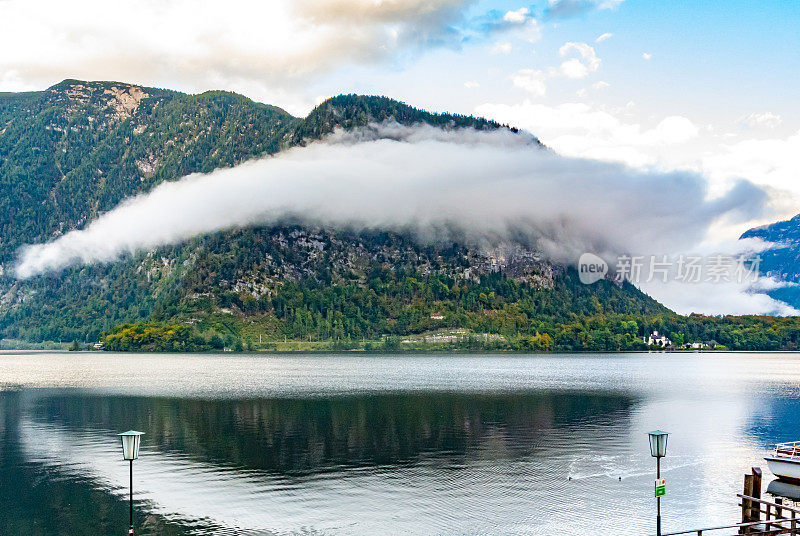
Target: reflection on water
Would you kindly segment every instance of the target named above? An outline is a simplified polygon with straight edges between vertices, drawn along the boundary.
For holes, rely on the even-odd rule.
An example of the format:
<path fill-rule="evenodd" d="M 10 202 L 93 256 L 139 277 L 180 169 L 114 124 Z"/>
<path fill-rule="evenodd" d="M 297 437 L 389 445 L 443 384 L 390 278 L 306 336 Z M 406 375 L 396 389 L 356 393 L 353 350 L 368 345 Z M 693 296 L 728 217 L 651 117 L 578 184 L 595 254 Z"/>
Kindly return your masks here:
<path fill-rule="evenodd" d="M 553 485 L 590 476 L 585 470 L 608 471 L 599 463 L 549 465 L 565 447 L 584 452 L 591 443 L 615 442 L 609 430 L 626 425 L 631 401 L 618 395 L 578 393 L 481 395 L 435 394 L 400 394 L 297 399 L 213 400 L 94 396 L 69 393 L 24 393 L 4 397 L 27 400 L 28 412 L 8 412 L 6 418 L 16 419 L 16 449 L 26 459 L 61 474 L 59 478 L 89 478 L 113 494 L 124 494 L 127 481 L 113 433 L 133 421 L 148 435 L 145 450 L 135 469 L 149 510 L 172 522 L 202 525 L 204 519 L 240 532 L 270 529 L 285 534 L 305 527 L 324 532 L 382 533 L 389 522 L 399 532 L 444 532 L 461 525 L 485 531 L 518 532 L 531 521 L 530 501 L 544 501 Z"/>
<path fill-rule="evenodd" d="M 114 433 L 133 427 L 146 432 L 141 458 L 135 464 L 139 534 L 581 534 L 592 533 L 642 534 L 651 532 L 653 461 L 649 456 L 645 431 L 660 426 L 672 432 L 669 454 L 662 465 L 669 489 L 663 505 L 665 529 L 736 522 L 735 492 L 739 491 L 741 474 L 760 461 L 766 447 L 777 439 L 795 439 L 800 361 L 792 356 L 614 356 L 441 358 L 435 357 L 353 359 L 332 357 L 262 358 L 162 356 L 163 370 L 134 373 L 137 356 L 0 356 L 0 383 L 19 385 L 0 392 L 0 496 L 0 534 L 123 534 L 126 526 L 127 469 Z M 68 377 L 77 363 L 92 373 Z M 179 366 L 188 370 L 180 378 L 171 373 Z M 120 369 L 131 385 L 121 387 Z M 458 370 L 463 372 L 463 388 L 459 388 Z M 68 371 L 61 380 L 54 371 Z"/>
<path fill-rule="evenodd" d="M 800 485 L 775 479 L 768 483 L 767 492 L 775 497 L 780 497 L 795 502 L 800 502 Z"/>
<path fill-rule="evenodd" d="M 750 420 L 749 432 L 754 436 L 761 439 L 765 448 L 772 448 L 776 442 L 800 441 L 800 397 L 792 395 L 788 396 L 783 393 L 776 393 L 765 402 L 760 411 L 755 412 Z"/>
<path fill-rule="evenodd" d="M 133 422 L 148 434 L 147 444 L 163 452 L 179 453 L 197 460 L 246 469 L 254 469 L 291 476 L 298 476 L 353 467 L 393 466 L 414 463 L 429 455 L 454 463 L 487 456 L 503 459 L 531 456 L 538 449 L 551 449 L 555 446 L 546 441 L 551 431 L 578 426 L 595 428 L 626 425 L 631 400 L 618 395 L 577 393 L 479 394 L 428 393 L 289 399 L 205 400 L 138 397 L 54 396 L 42 398 L 30 414 L 39 421 L 79 430 L 87 426 L 111 431 L 121 429 Z"/>
<path fill-rule="evenodd" d="M 26 457 L 20 448 L 20 422 L 21 398 L 18 393 L 0 393 L 0 506 L 0 535 L 39 535 L 54 534 L 89 535 L 108 534 L 115 530 L 117 534 L 123 534 L 127 510 L 127 503 L 110 495 L 106 489 L 97 486 L 89 474 L 68 475 L 52 467 Z M 158 516 L 145 514 L 138 525 L 139 534 L 156 535 L 176 535 L 187 534 L 186 530 L 178 524 L 169 523 Z M 60 462 L 66 466 L 73 462 L 65 455 Z M 59 448 L 53 448 L 53 455 L 58 456 Z"/>

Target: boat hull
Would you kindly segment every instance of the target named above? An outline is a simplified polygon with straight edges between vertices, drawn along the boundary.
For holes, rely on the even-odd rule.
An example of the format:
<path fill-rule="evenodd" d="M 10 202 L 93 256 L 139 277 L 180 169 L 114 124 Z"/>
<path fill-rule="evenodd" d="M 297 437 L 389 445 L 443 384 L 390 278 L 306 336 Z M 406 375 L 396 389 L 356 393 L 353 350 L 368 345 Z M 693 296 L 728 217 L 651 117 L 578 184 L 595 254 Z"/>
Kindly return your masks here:
<path fill-rule="evenodd" d="M 797 483 L 791 482 L 779 478 L 771 481 L 767 488 L 767 493 L 777 497 L 781 497 L 789 499 L 795 502 L 800 502 L 800 487 Z"/>
<path fill-rule="evenodd" d="M 767 462 L 769 470 L 780 479 L 796 483 L 800 483 L 800 459 L 790 459 L 775 457 L 766 457 L 765 459 Z"/>

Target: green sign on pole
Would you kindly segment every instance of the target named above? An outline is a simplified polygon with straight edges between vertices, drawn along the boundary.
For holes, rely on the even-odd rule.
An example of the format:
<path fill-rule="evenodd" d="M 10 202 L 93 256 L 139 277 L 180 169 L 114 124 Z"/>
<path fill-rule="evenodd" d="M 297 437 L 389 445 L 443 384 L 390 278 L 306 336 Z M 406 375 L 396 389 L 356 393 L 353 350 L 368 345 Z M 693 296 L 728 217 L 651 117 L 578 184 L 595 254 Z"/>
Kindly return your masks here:
<path fill-rule="evenodd" d="M 660 497 L 665 495 L 666 490 L 666 486 L 665 479 L 661 478 L 663 479 L 656 479 L 655 482 L 655 497 Z"/>

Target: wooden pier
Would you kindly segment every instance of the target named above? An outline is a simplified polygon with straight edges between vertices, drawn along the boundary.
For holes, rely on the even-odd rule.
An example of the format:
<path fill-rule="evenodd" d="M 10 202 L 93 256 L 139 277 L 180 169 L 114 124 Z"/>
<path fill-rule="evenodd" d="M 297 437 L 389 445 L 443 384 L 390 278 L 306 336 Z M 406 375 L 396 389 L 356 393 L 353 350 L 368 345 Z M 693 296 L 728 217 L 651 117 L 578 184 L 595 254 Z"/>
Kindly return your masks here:
<path fill-rule="evenodd" d="M 753 467 L 751 474 L 745 474 L 743 492 L 736 495 L 740 500 L 742 516 L 741 522 L 729 525 L 699 528 L 675 532 L 663 533 L 662 536 L 694 535 L 699 536 L 735 536 L 744 535 L 761 536 L 787 534 L 793 536 L 800 536 L 800 507 L 783 504 L 782 498 L 777 498 L 773 501 L 761 499 L 762 477 L 761 469 Z"/>

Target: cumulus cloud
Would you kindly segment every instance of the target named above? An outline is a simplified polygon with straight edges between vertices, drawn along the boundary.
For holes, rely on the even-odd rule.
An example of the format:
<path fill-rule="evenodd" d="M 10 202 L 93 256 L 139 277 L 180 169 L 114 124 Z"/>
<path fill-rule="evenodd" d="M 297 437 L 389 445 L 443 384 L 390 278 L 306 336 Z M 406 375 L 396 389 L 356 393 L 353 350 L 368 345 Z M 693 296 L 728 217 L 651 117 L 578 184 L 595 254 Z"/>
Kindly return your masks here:
<path fill-rule="evenodd" d="M 501 122 L 514 124 L 536 133 L 546 144 L 562 154 L 569 156 L 594 158 L 611 161 L 621 161 L 632 166 L 643 166 L 661 163 L 659 159 L 661 151 L 696 139 L 700 129 L 688 118 L 680 116 L 663 117 L 654 127 L 646 128 L 639 123 L 624 120 L 618 114 L 583 103 L 566 103 L 555 106 L 525 101 L 518 104 L 484 104 L 475 109 L 478 114 L 493 118 Z"/>
<path fill-rule="evenodd" d="M 654 129 L 643 134 L 645 144 L 662 144 L 666 145 L 683 143 L 697 137 L 699 128 L 686 117 L 680 116 L 669 116 L 660 121 Z"/>
<path fill-rule="evenodd" d="M 797 179 L 800 174 L 800 163 L 796 157 L 800 152 L 800 130 L 785 138 L 748 139 L 729 144 L 722 144 L 718 151 L 702 158 L 702 169 L 713 178 L 721 178 L 733 176 L 747 177 L 758 183 L 800 194 L 800 186 Z"/>
<path fill-rule="evenodd" d="M 468 16 L 466 10 L 474 0 L 275 0 L 267 3 L 239 0 L 196 2 L 189 0 L 135 0 L 122 6 L 98 0 L 60 2 L 53 0 L 7 0 L 0 2 L 0 90 L 39 89 L 65 78 L 126 81 L 193 91 L 222 88 L 243 92 L 257 99 L 275 102 L 288 98 L 316 78 L 341 67 L 392 60 L 406 53 L 437 47 L 459 47 L 465 42 L 505 31 L 523 32 L 529 39 L 537 38 L 537 23 L 525 10 L 517 11 L 510 22 L 501 15 Z"/>
<path fill-rule="evenodd" d="M 503 19 L 508 22 L 515 23 L 524 23 L 528 18 L 530 13 L 528 8 L 522 7 L 517 10 L 513 11 L 507 11 L 504 16 Z"/>
<path fill-rule="evenodd" d="M 589 73 L 588 67 L 578 59 L 574 58 L 561 63 L 560 70 L 561 74 L 568 78 L 574 79 L 585 78 Z"/>
<path fill-rule="evenodd" d="M 649 60 L 652 58 L 652 54 L 646 52 L 642 54 L 642 58 L 645 60 Z"/>
<path fill-rule="evenodd" d="M 752 113 L 740 119 L 739 123 L 743 126 L 753 129 L 758 128 L 763 128 L 774 129 L 781 125 L 783 121 L 781 116 L 770 112 L 762 112 L 760 113 Z"/>
<path fill-rule="evenodd" d="M 574 79 L 584 78 L 592 72 L 596 72 L 600 68 L 601 60 L 596 55 L 594 48 L 585 43 L 567 42 L 559 49 L 559 54 L 562 58 L 568 55 L 573 51 L 578 53 L 581 58 L 571 58 L 561 64 L 560 71 L 563 76 Z"/>
<path fill-rule="evenodd" d="M 601 90 L 610 87 L 611 84 L 605 81 L 599 81 L 593 84 L 592 83 L 592 88 L 596 90 Z"/>
<path fill-rule="evenodd" d="M 502 18 L 502 22 L 498 21 L 495 25 L 502 29 L 508 36 L 532 43 L 538 42 L 541 38 L 541 27 L 540 23 L 533 15 L 528 8 L 523 7 L 517 10 L 507 11 Z"/>
<path fill-rule="evenodd" d="M 510 77 L 514 86 L 523 89 L 540 97 L 545 95 L 546 91 L 546 78 L 543 72 L 539 70 L 529 69 L 520 69 Z"/>

